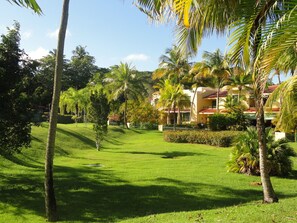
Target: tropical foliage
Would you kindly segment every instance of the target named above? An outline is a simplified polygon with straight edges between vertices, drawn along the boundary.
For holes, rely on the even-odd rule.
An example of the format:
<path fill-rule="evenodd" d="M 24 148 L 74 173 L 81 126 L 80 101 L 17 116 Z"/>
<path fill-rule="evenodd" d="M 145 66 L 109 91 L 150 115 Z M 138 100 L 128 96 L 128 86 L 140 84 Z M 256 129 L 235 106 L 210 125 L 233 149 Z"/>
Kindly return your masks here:
<path fill-rule="evenodd" d="M 142 98 L 146 93 L 146 89 L 144 84 L 146 81 L 145 76 L 141 75 L 137 72 L 136 72 L 135 68 L 130 65 L 126 63 L 119 63 L 121 64 L 112 67 L 110 72 L 105 80 L 107 89 L 109 89 L 109 96 L 110 100 L 118 100 L 122 99 L 124 106 L 124 124 L 128 129 L 127 120 L 128 100 L 133 100 L 137 101 Z"/>
<path fill-rule="evenodd" d="M 220 105 L 220 89 L 226 85 L 227 85 L 230 75 L 229 61 L 226 55 L 222 55 L 221 51 L 218 49 L 213 53 L 205 51 L 202 56 L 203 60 L 202 62 L 199 62 L 195 64 L 191 70 L 191 73 L 195 73 L 195 78 L 198 79 L 196 78 L 204 79 L 207 86 L 211 87 L 215 89 L 216 89 L 217 100 L 216 101 L 216 107 L 218 114 L 220 111 L 219 107 Z"/>
<path fill-rule="evenodd" d="M 235 140 L 230 160 L 228 163 L 228 171 L 232 172 L 243 173 L 250 175 L 260 175 L 259 156 L 259 151 L 257 137 L 257 130 L 253 127 L 248 127 L 245 133 L 238 136 Z M 274 131 L 268 127 L 265 132 L 265 136 L 267 144 L 268 157 L 267 160 L 269 168 L 269 175 L 283 176 L 287 176 L 292 170 L 292 161 L 290 160 L 290 156 L 297 156 L 293 149 L 289 145 L 285 139 L 275 141 L 274 136 Z"/>

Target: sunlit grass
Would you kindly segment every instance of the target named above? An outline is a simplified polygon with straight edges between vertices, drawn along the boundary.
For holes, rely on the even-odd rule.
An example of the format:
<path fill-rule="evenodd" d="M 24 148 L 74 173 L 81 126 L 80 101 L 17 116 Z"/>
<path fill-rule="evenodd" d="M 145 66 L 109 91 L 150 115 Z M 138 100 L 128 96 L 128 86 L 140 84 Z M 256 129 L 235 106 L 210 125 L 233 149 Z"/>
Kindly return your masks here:
<path fill-rule="evenodd" d="M 297 221 L 297 175 L 296 171 L 297 159 L 294 158 L 295 170 L 291 178 L 272 178 L 273 184 L 280 199 L 279 204 L 265 205 L 261 204 L 262 194 L 261 187 L 252 184 L 260 181 L 259 177 L 254 177 L 226 172 L 226 163 L 229 157 L 230 148 L 219 148 L 203 145 L 164 143 L 162 133 L 154 131 L 125 130 L 118 127 L 111 127 L 106 142 L 104 142 L 102 151 L 96 151 L 91 124 L 79 124 L 78 126 L 72 125 L 59 125 L 57 136 L 57 146 L 55 156 L 55 184 L 60 220 L 65 222 L 191 222 L 292 222 Z M 10 161 L 0 158 L 0 222 L 44 222 L 43 185 L 43 163 L 46 137 L 47 133 L 47 124 L 40 127 L 33 127 L 32 133 L 33 137 L 32 148 L 26 149 Z"/>

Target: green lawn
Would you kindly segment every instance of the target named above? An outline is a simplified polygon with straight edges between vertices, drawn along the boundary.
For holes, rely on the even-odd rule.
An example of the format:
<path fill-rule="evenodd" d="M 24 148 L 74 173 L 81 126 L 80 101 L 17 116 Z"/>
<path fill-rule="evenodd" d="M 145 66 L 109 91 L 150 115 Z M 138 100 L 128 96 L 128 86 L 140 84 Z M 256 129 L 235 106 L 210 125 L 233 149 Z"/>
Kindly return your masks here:
<path fill-rule="evenodd" d="M 146 222 L 151 223 L 158 222 L 162 223 L 205 222 L 297 222 L 297 158 L 294 158 L 295 170 L 292 176 L 288 178 L 272 178 L 273 184 L 280 199 L 278 204 L 265 205 L 261 203 L 262 195 L 261 187 L 252 183 L 260 181 L 259 177 L 255 177 L 231 173 L 227 173 L 225 165 L 229 157 L 230 148 L 218 148 L 204 145 L 182 144 L 175 144 L 164 142 L 162 138 L 162 133 L 155 131 L 124 130 L 117 127 L 110 128 L 108 137 L 101 152 L 96 151 L 91 125 L 60 125 L 57 134 L 57 145 L 55 157 L 55 184 L 59 215 L 62 222 Z M 43 179 L 43 162 L 47 127 L 44 123 L 42 127 L 33 127 L 32 133 L 33 137 L 32 148 L 26 149 L 20 154 L 10 160 L 0 159 L 0 222 L 44 222 Z"/>

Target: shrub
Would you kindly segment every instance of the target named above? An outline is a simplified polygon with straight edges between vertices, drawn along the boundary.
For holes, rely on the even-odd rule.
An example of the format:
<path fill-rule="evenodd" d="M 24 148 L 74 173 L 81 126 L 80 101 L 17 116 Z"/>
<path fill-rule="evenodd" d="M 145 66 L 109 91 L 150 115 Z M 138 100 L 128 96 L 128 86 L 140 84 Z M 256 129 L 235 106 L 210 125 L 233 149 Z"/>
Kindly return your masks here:
<path fill-rule="evenodd" d="M 69 124 L 74 123 L 73 116 L 71 115 L 64 115 L 58 114 L 58 118 L 57 122 L 63 124 Z"/>
<path fill-rule="evenodd" d="M 215 146 L 223 147 L 227 147 L 231 145 L 234 138 L 240 133 L 236 131 L 225 131 L 215 132 L 203 130 L 198 130 L 200 131 L 165 131 L 164 134 L 164 140 L 168 142 L 181 143 L 186 143 L 205 144 Z"/>
<path fill-rule="evenodd" d="M 213 131 L 218 131 L 225 130 L 230 126 L 234 125 L 235 124 L 235 120 L 234 117 L 228 115 L 220 114 L 214 114 L 209 117 L 209 128 Z"/>
<path fill-rule="evenodd" d="M 236 138 L 230 160 L 227 165 L 229 172 L 245 173 L 251 175 L 260 175 L 259 160 L 259 149 L 258 145 L 257 132 L 255 127 L 249 127 L 246 132 L 240 135 Z M 290 156 L 296 156 L 296 154 L 292 148 L 288 144 L 286 139 L 282 139 L 277 141 L 274 140 L 274 133 L 271 128 L 266 128 L 266 137 L 268 157 L 267 160 L 269 167 L 269 174 L 277 176 L 284 176 L 289 174 L 292 170 L 292 161 L 290 160 Z"/>

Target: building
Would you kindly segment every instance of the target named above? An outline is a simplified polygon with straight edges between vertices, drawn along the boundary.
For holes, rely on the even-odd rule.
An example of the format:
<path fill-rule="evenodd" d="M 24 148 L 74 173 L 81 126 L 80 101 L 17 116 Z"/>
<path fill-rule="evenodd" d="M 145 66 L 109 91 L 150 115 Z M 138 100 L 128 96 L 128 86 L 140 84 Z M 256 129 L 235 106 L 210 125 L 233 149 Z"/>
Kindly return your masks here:
<path fill-rule="evenodd" d="M 181 109 L 181 112 L 183 123 L 188 123 L 190 122 L 207 124 L 209 116 L 214 115 L 217 111 L 216 104 L 217 106 L 217 94 L 216 90 L 208 87 L 199 87 L 194 90 L 183 90 L 189 96 L 191 103 L 191 108 Z M 238 99 L 240 95 L 244 95 L 246 99 L 244 101 L 246 109 L 243 113 L 251 119 L 255 119 L 256 115 L 255 100 L 251 90 L 245 90 L 240 93 L 237 88 L 228 89 L 228 87 L 220 89 L 219 96 L 219 109 L 221 114 L 227 113 L 225 106 L 226 99 L 228 95 Z M 272 109 L 268 108 L 265 108 L 265 121 L 270 122 L 276 115 L 279 111 L 280 104 L 278 103 L 274 103 Z M 277 87 L 277 85 L 271 85 L 265 89 L 264 96 L 264 101 L 265 103 L 269 96 Z M 159 95 L 158 93 L 154 93 L 152 97 L 152 104 L 156 105 L 158 101 Z M 170 111 L 171 118 L 171 123 L 173 123 L 174 113 L 173 111 Z M 166 113 L 168 113 L 167 108 L 160 108 Z"/>

